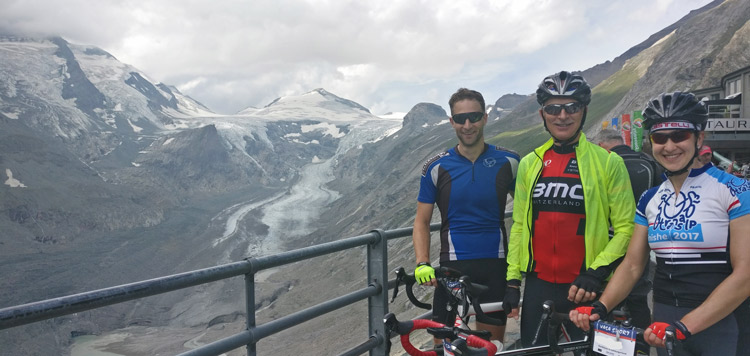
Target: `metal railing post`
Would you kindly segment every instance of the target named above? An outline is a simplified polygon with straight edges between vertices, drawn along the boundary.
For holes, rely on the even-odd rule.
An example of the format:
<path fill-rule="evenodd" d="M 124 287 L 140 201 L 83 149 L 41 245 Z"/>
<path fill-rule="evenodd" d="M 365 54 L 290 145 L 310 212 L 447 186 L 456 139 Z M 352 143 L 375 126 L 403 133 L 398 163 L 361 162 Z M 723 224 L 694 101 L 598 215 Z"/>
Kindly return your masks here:
<path fill-rule="evenodd" d="M 255 271 L 252 258 L 247 260 L 250 262 L 251 267 L 249 272 L 245 274 L 246 313 L 246 329 L 251 332 L 255 329 L 256 325 L 255 310 L 255 284 L 254 279 Z M 255 356 L 257 351 L 256 346 L 256 341 L 254 340 L 246 346 L 248 356 Z"/>
<path fill-rule="evenodd" d="M 378 294 L 368 298 L 368 316 L 370 337 L 378 340 L 377 346 L 369 351 L 371 356 L 385 356 L 387 351 L 385 325 L 383 321 L 383 317 L 388 311 L 388 278 L 387 265 L 388 261 L 386 232 L 379 229 L 370 232 L 377 234 L 379 238 L 376 242 L 369 244 L 367 249 L 368 277 L 368 284 L 381 286 Z"/>

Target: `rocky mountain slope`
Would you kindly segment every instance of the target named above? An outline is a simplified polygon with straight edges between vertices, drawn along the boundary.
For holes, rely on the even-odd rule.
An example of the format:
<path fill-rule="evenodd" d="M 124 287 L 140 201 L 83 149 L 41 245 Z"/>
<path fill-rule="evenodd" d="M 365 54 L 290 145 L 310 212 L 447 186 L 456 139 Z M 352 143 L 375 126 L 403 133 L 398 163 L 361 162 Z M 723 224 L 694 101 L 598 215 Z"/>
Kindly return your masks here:
<path fill-rule="evenodd" d="M 594 87 L 586 125 L 586 132 L 594 135 L 601 127 L 601 122 L 624 113 L 640 110 L 648 99 L 662 92 L 678 90 L 686 91 L 718 86 L 722 76 L 749 65 L 748 34 L 750 2 L 738 0 L 716 0 L 690 13 L 675 23 L 656 33 L 611 61 L 580 71 Z M 528 152 L 548 138 L 541 124 L 535 99 L 531 98 L 492 125 L 502 126 L 501 133 L 489 141 L 514 148 L 520 152 Z"/>
<path fill-rule="evenodd" d="M 4 233 L 0 238 L 0 261 L 8 276 L 0 280 L 0 307 L 50 298 L 221 264 L 254 255 L 283 250 L 301 234 L 306 234 L 324 206 L 341 195 L 322 186 L 333 178 L 332 167 L 337 159 L 360 145 L 388 137 L 402 122 L 377 118 L 360 105 L 319 89 L 297 97 L 280 98 L 262 109 L 248 110 L 236 116 L 219 116 L 170 86 L 151 82 L 146 75 L 120 62 L 101 49 L 70 44 L 60 38 L 38 39 L 3 36 L 0 42 L 0 167 L 5 175 L 0 186 L 0 225 Z M 18 354 L 64 354 L 75 336 L 137 325 L 195 325 L 228 318 L 239 310 L 221 287 L 206 294 L 188 291 L 156 298 L 147 303 L 128 303 L 82 315 L 66 317 L 0 332 L 4 350 L 16 350 Z M 291 197 L 305 196 L 308 211 L 287 218 Z M 218 307 L 209 314 L 199 307 L 207 302 Z M 303 183 L 313 191 L 298 191 Z"/>

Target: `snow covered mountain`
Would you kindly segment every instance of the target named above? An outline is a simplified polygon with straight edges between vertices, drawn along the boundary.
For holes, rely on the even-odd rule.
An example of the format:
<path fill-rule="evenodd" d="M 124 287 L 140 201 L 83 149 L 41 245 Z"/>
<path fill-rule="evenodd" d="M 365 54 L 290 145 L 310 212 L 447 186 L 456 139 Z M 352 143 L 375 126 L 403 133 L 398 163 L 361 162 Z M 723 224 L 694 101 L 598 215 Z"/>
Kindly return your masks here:
<path fill-rule="evenodd" d="M 71 44 L 60 38 L 40 39 L 0 36 L 0 184 L 0 265 L 11 277 L 0 279 L 0 307 L 60 296 L 208 266 L 287 248 L 327 223 L 319 220 L 332 203 L 341 198 L 343 189 L 356 189 L 357 183 L 337 175 L 343 162 L 355 162 L 366 172 L 381 159 L 359 160 L 368 145 L 398 136 L 402 118 L 379 118 L 360 105 L 318 88 L 302 95 L 279 98 L 261 109 L 249 109 L 235 115 L 219 115 L 171 86 L 153 82 L 143 73 L 98 48 Z M 164 325 L 177 316 L 190 326 L 205 319 L 204 300 L 227 302 L 219 288 L 210 295 L 190 294 L 204 301 L 182 302 L 180 312 L 173 311 L 183 296 L 165 296 L 137 312 L 132 305 L 118 305 L 111 309 L 93 312 L 94 319 L 69 316 L 0 333 L 0 343 L 19 354 L 55 354 L 66 348 L 72 334 L 91 334 L 132 324 L 133 318 L 112 317 L 120 312 L 138 318 L 155 316 Z M 49 327 L 62 337 L 28 338 Z M 348 178 L 368 176 L 347 170 Z"/>
<path fill-rule="evenodd" d="M 201 104 L 182 94 L 175 88 L 159 83 L 155 84 L 148 80 L 147 76 L 131 66 L 122 63 L 108 53 L 98 48 L 71 44 L 60 38 L 42 39 L 24 39 L 5 36 L 0 38 L 0 77 L 1 113 L 9 118 L 22 120 L 30 127 L 46 132 L 67 142 L 74 141 L 84 136 L 89 136 L 87 141 L 95 146 L 83 150 L 93 158 L 99 155 L 95 147 L 107 151 L 114 136 L 143 135 L 170 128 L 172 118 L 179 117 L 216 115 Z M 88 135 L 92 132 L 98 135 Z"/>
<path fill-rule="evenodd" d="M 260 163 L 256 156 L 276 152 L 282 157 L 296 145 L 305 145 L 301 162 L 286 162 L 294 166 L 317 157 L 330 156 L 338 140 L 354 126 L 359 126 L 368 121 L 377 121 L 389 127 L 397 126 L 399 122 L 380 119 L 360 105 L 319 89 L 297 97 L 280 98 L 261 109 L 244 111 L 235 116 L 217 115 L 198 102 L 180 93 L 176 88 L 160 83 L 152 83 L 145 74 L 123 63 L 99 48 L 71 44 L 60 38 L 44 39 L 23 39 L 6 36 L 0 38 L 0 89 L 0 114 L 11 120 L 18 120 L 41 135 L 61 140 L 86 164 L 96 166 L 95 170 L 106 179 L 120 180 L 122 174 L 113 174 L 112 170 L 130 166 L 147 168 L 149 162 L 164 162 L 168 158 L 158 157 L 160 152 L 170 152 L 190 135 L 184 132 L 214 126 L 214 130 L 203 132 L 205 140 L 216 139 L 225 149 L 225 154 L 247 165 L 246 175 L 284 180 L 294 173 Z"/>

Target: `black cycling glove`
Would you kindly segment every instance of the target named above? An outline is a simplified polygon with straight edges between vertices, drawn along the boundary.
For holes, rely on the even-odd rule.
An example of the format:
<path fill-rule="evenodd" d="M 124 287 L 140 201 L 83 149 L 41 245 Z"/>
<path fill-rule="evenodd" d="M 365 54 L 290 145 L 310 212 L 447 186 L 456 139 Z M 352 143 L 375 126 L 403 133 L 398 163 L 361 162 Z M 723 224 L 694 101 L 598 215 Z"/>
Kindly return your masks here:
<path fill-rule="evenodd" d="M 656 322 L 652 323 L 649 327 L 655 335 L 659 338 L 664 339 L 666 331 L 672 331 L 678 340 L 684 340 L 688 338 L 692 335 L 687 328 L 682 322 L 678 320 L 671 324 L 663 322 Z"/>
<path fill-rule="evenodd" d="M 599 315 L 600 320 L 605 320 L 608 313 L 606 306 L 598 300 L 593 302 L 590 306 L 581 306 L 574 309 L 578 312 L 587 315 Z"/>
<path fill-rule="evenodd" d="M 605 320 L 607 316 L 609 313 L 605 305 L 598 300 L 595 300 L 591 305 L 592 309 L 590 313 L 590 315 L 597 314 L 599 315 L 601 320 Z"/>
<path fill-rule="evenodd" d="M 586 271 L 582 273 L 576 278 L 572 284 L 583 290 L 587 292 L 592 292 L 599 293 L 605 280 L 610 274 L 610 270 L 606 266 L 602 266 L 595 270 L 590 268 Z"/>
<path fill-rule="evenodd" d="M 519 307 L 520 301 L 520 280 L 514 280 L 516 279 L 507 281 L 508 288 L 506 287 L 505 295 L 503 301 L 503 308 L 506 314 L 510 313 L 514 309 Z"/>

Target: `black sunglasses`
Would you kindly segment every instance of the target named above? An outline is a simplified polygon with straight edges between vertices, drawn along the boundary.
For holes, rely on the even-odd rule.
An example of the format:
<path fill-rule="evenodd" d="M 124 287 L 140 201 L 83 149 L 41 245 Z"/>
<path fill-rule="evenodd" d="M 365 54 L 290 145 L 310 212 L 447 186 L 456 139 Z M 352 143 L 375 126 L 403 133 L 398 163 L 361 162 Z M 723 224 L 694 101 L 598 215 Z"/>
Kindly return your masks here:
<path fill-rule="evenodd" d="M 665 133 L 655 132 L 650 134 L 650 138 L 653 143 L 660 144 L 662 145 L 667 143 L 667 140 L 671 139 L 673 143 L 677 143 L 682 142 L 692 137 L 693 132 L 690 130 L 676 130 L 669 133 Z"/>
<path fill-rule="evenodd" d="M 562 112 L 563 108 L 567 114 L 574 114 L 580 112 L 584 105 L 579 102 L 572 102 L 565 104 L 553 104 L 547 105 L 543 107 L 544 112 L 550 115 L 558 115 Z"/>
<path fill-rule="evenodd" d="M 455 123 L 460 125 L 464 125 L 467 119 L 472 123 L 475 123 L 479 121 L 484 117 L 485 113 L 483 112 L 467 112 L 469 113 L 465 113 L 457 114 L 453 115 L 452 118 Z"/>

